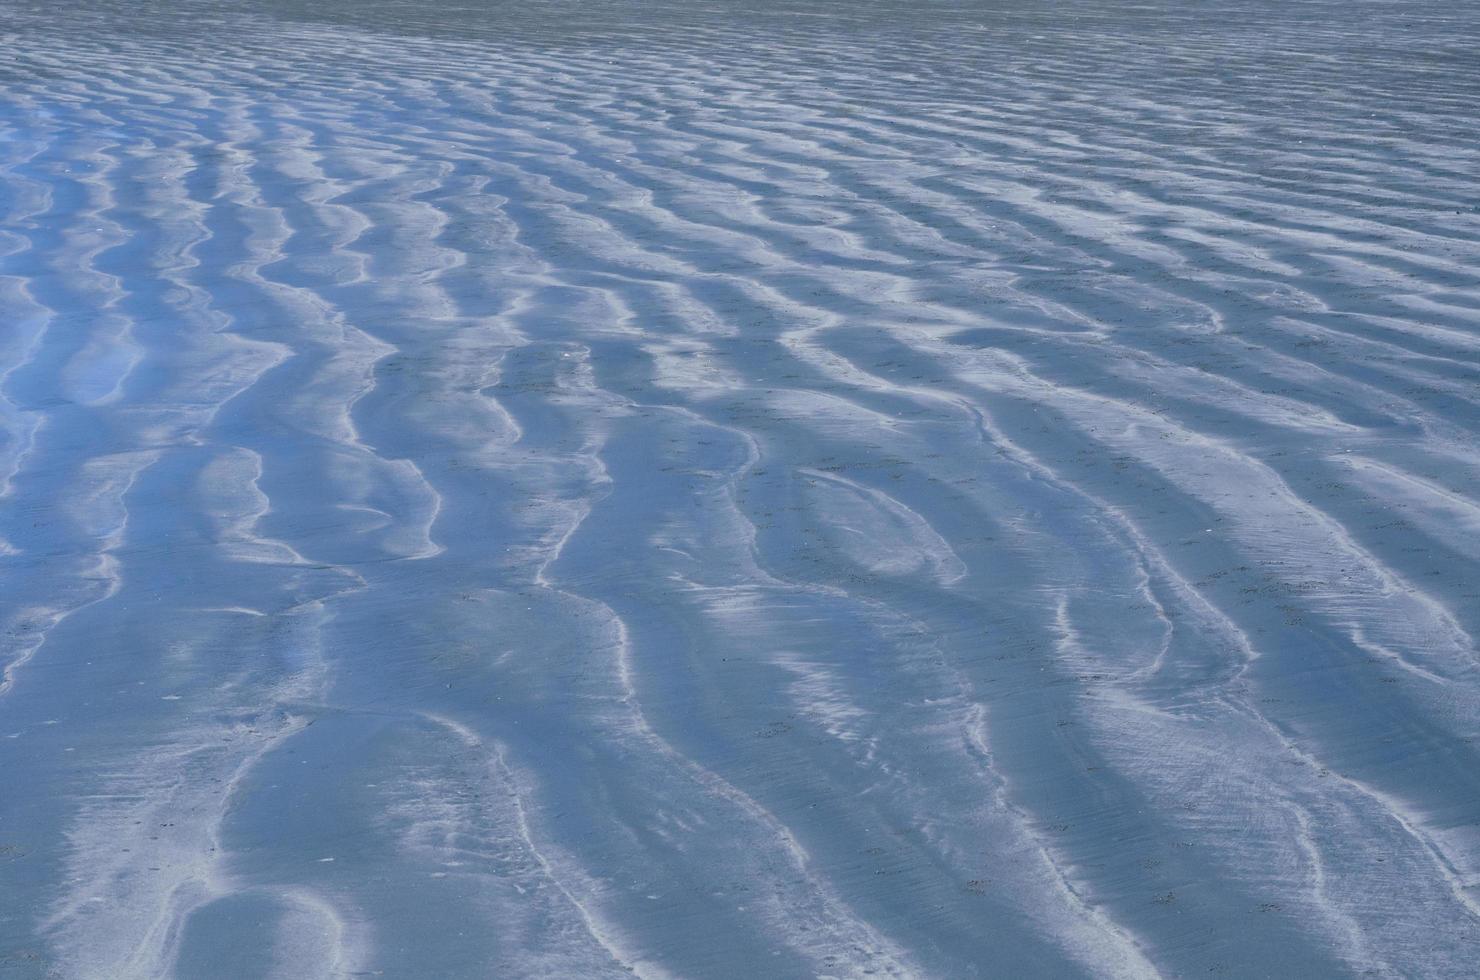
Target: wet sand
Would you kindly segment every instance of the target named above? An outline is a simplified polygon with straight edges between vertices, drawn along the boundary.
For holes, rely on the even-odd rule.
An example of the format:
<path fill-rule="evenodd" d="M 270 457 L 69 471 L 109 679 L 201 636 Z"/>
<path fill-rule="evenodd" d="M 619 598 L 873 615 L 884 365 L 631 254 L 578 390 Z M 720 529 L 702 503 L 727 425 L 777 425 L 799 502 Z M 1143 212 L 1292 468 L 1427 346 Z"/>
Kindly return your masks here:
<path fill-rule="evenodd" d="M 0 977 L 1468 977 L 1480 953 L 1480 153 L 1480 7 L 1461 3 L 537 4 L 82 3 L 60 9 L 0 2 L 0 637 Z"/>

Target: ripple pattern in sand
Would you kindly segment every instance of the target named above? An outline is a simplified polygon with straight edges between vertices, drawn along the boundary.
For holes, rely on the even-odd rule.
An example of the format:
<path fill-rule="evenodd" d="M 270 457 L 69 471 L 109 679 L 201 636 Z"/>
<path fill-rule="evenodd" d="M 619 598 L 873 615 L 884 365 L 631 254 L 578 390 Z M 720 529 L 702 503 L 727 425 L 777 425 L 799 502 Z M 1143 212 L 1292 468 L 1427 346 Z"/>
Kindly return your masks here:
<path fill-rule="evenodd" d="M 147 8 L 91 0 L 63 11 L 1 2 L 9 51 L 0 69 L 0 761 L 0 975 L 22 977 L 668 977 L 1471 976 L 1480 943 L 1480 185 L 1476 7 L 1459 3 L 1146 5 L 541 3 L 448 11 L 378 0 L 340 9 L 177 0 Z"/>

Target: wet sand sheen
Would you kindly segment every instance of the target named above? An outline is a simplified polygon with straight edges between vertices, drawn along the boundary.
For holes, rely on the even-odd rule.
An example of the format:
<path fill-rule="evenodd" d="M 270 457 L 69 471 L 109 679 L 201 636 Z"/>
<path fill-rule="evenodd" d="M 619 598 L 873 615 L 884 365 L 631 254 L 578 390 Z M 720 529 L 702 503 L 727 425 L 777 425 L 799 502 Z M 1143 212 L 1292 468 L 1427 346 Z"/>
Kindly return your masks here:
<path fill-rule="evenodd" d="M 175 0 L 146 11 L 93 0 L 67 12 L 3 5 L 12 54 L 0 71 L 0 726 L 0 975 L 22 977 L 543 977 L 1470 976 L 1480 940 L 1480 493 L 1480 154 L 1473 142 L 1480 76 L 1464 68 L 1480 19 L 1467 5 L 1199 5 L 565 4 L 434 10 L 382 0 L 336 10 Z"/>

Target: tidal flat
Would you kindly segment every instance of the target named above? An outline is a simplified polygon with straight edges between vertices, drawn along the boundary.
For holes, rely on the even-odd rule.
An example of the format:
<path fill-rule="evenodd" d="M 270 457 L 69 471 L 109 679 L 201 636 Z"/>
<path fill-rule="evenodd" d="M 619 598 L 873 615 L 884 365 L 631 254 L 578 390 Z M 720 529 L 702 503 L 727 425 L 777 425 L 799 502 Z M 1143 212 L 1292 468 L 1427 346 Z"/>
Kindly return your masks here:
<path fill-rule="evenodd" d="M 1480 8 L 1474 2 L 903 0 L 238 1 L 0 3 L 0 979 L 423 978 L 1470 978 L 1480 960 Z"/>

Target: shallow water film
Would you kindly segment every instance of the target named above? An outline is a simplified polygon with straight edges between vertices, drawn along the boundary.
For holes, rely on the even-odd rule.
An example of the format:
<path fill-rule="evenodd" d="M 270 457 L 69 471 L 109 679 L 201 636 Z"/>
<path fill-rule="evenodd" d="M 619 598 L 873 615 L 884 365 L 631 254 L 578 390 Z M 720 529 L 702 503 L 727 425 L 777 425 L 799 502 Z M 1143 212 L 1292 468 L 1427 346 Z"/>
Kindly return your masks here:
<path fill-rule="evenodd" d="M 1480 4 L 1442 2 L 544 2 L 0 2 L 0 978 L 667 978 L 1474 977 L 1480 941 Z"/>

